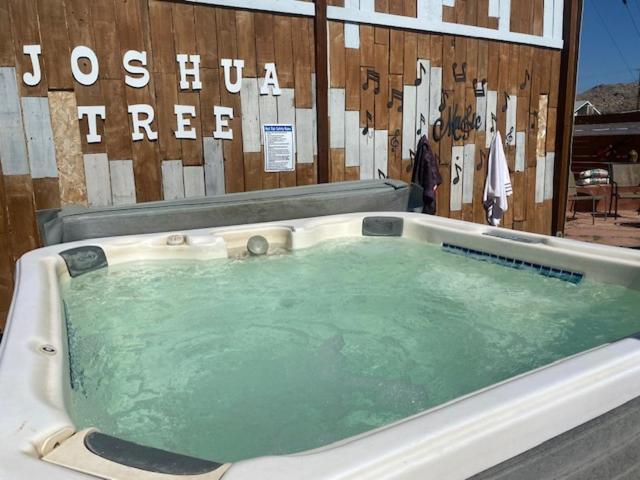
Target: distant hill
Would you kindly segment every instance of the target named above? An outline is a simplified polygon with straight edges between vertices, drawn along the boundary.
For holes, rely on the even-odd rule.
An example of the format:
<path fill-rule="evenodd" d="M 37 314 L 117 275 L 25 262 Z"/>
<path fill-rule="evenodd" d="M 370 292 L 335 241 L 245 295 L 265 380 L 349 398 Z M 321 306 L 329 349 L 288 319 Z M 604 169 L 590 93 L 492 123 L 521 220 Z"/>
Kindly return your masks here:
<path fill-rule="evenodd" d="M 637 109 L 638 84 L 634 82 L 626 84 L 617 84 L 599 85 L 577 95 L 577 100 L 588 100 L 602 113 L 618 113 L 622 112 L 633 111 Z"/>

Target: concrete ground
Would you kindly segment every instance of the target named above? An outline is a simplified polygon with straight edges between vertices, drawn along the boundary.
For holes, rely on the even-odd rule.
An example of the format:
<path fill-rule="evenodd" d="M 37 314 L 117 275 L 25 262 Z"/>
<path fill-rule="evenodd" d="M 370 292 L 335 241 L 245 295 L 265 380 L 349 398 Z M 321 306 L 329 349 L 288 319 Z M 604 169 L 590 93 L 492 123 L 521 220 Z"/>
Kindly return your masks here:
<path fill-rule="evenodd" d="M 592 225 L 592 220 L 590 212 L 577 212 L 575 220 L 572 220 L 572 212 L 567 212 L 567 220 L 565 228 L 565 237 L 578 240 L 609 245 L 640 249 L 640 216 L 637 211 L 632 210 L 619 211 L 618 218 L 609 217 L 605 220 L 603 214 L 597 214 L 595 221 L 595 225 Z"/>

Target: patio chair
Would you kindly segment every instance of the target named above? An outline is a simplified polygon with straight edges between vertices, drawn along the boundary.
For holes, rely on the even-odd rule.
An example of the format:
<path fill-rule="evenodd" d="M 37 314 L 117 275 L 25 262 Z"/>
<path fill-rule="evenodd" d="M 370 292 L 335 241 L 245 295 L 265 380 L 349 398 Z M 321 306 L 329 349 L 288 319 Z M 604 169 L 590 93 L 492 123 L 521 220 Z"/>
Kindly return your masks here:
<path fill-rule="evenodd" d="M 578 194 L 577 192 L 575 178 L 571 172 L 569 175 L 568 200 L 573 202 L 573 215 L 572 219 L 576 219 L 576 206 L 577 202 L 582 201 L 592 201 L 592 224 L 595 224 L 596 202 L 603 199 L 605 195 L 593 195 L 584 193 Z M 605 211 L 605 221 L 608 214 Z"/>
<path fill-rule="evenodd" d="M 630 192 L 620 192 L 618 187 L 640 187 L 640 163 L 623 164 L 621 163 L 617 164 L 613 163 L 610 166 L 610 175 L 612 187 L 611 192 L 611 198 L 609 208 L 609 215 L 611 215 L 611 209 L 615 202 L 614 213 L 614 217 L 618 218 L 618 199 L 640 199 L 640 191 Z M 640 206 L 637 211 L 640 215 Z"/>

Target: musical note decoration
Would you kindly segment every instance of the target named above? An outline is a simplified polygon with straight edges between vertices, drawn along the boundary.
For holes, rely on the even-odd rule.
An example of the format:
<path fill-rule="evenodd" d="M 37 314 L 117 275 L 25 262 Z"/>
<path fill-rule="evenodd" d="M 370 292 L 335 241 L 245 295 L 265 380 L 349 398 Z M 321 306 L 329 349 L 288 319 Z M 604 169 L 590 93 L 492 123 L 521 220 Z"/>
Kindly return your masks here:
<path fill-rule="evenodd" d="M 408 165 L 406 166 L 405 170 L 407 173 L 412 171 L 415 160 L 415 153 L 414 151 L 410 149 L 409 152 L 410 161 Z"/>
<path fill-rule="evenodd" d="M 422 113 L 420 115 L 419 125 L 419 129 L 416 132 L 417 135 L 422 135 L 422 128 L 426 123 L 426 119 Z"/>
<path fill-rule="evenodd" d="M 392 108 L 396 99 L 398 100 L 400 104 L 397 109 L 397 112 L 402 112 L 403 108 L 403 92 L 399 90 L 395 89 L 392 89 L 391 93 L 391 97 L 387 104 L 387 108 Z"/>
<path fill-rule="evenodd" d="M 398 138 L 400 135 L 400 130 L 396 129 L 391 136 L 390 143 L 392 152 L 395 153 L 398 146 L 400 146 L 400 140 L 399 142 Z"/>
<path fill-rule="evenodd" d="M 367 109 L 366 114 L 366 125 L 362 132 L 362 135 L 365 136 L 369 133 L 370 127 L 370 122 L 373 122 L 373 115 Z"/>
<path fill-rule="evenodd" d="M 443 89 L 441 91 L 441 102 L 439 107 L 439 111 L 442 112 L 445 110 L 446 106 L 446 100 L 449 96 L 449 91 L 444 89 Z"/>
<path fill-rule="evenodd" d="M 461 71 L 457 70 L 458 65 L 457 63 L 453 63 L 452 67 L 454 79 L 456 83 L 461 83 L 466 81 L 466 72 L 467 64 L 465 61 L 461 66 Z"/>
<path fill-rule="evenodd" d="M 504 104 L 501 110 L 502 112 L 506 112 L 510 98 L 509 94 L 507 92 L 503 92 L 504 98 Z"/>
<path fill-rule="evenodd" d="M 459 183 L 460 179 L 460 173 L 462 172 L 462 168 L 459 164 L 455 163 L 454 164 L 455 169 L 456 173 L 456 177 L 453 180 L 453 185 L 457 185 Z M 456 160 L 459 160 L 459 157 L 456 157 Z"/>
<path fill-rule="evenodd" d="M 490 131 L 491 133 L 495 133 L 496 131 L 497 116 L 493 113 L 491 113 L 491 123 L 492 125 Z"/>
<path fill-rule="evenodd" d="M 522 90 L 526 89 L 528 83 L 530 83 L 531 79 L 531 75 L 527 68 L 525 71 L 525 77 L 523 83 L 521 83 L 519 87 Z"/>
<path fill-rule="evenodd" d="M 414 80 L 414 85 L 417 86 L 421 85 L 423 77 L 423 74 L 426 73 L 426 69 L 422 62 L 419 63 L 419 68 L 418 75 L 415 81 Z"/>
<path fill-rule="evenodd" d="M 386 179 L 387 177 L 387 176 L 382 170 L 378 169 L 378 175 L 379 179 Z"/>
<path fill-rule="evenodd" d="M 373 69 L 367 69 L 367 75 L 365 83 L 362 84 L 362 90 L 368 90 L 370 81 L 373 81 L 375 85 L 374 90 L 375 95 L 379 94 L 380 90 L 380 76 L 379 72 L 378 72 Z"/>
<path fill-rule="evenodd" d="M 475 97 L 485 97 L 486 93 L 486 86 L 487 80 L 483 78 L 480 82 L 479 80 L 474 78 L 472 81 Z"/>
<path fill-rule="evenodd" d="M 516 129 L 512 126 L 509 131 L 506 137 L 506 144 L 509 145 L 513 142 L 514 138 L 514 133 L 515 135 L 514 129 Z"/>
<path fill-rule="evenodd" d="M 486 150 L 482 149 L 480 149 L 480 158 L 478 163 L 475 168 L 477 172 L 478 171 L 481 171 L 486 158 L 487 152 Z"/>

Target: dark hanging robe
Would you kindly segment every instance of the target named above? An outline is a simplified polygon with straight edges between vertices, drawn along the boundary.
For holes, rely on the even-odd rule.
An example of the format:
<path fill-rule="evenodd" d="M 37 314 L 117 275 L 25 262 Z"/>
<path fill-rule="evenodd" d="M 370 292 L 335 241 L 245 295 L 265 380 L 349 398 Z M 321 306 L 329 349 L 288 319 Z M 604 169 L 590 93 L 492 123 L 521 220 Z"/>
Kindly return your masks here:
<path fill-rule="evenodd" d="M 435 190 L 442 182 L 442 178 L 439 169 L 437 159 L 425 135 L 423 135 L 418 144 L 415 155 L 414 166 L 412 176 L 412 183 L 420 186 L 423 190 L 423 209 L 422 213 L 434 215 L 436 211 L 436 194 Z"/>

